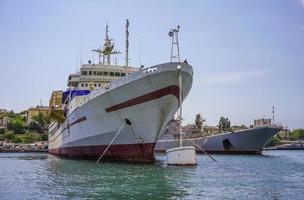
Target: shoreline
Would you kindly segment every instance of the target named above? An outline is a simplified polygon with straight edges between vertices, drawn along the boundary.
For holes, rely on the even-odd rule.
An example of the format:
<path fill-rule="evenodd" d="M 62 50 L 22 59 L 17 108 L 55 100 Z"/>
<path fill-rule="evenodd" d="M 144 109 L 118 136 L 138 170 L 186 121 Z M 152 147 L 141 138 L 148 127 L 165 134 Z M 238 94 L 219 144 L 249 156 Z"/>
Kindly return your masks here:
<path fill-rule="evenodd" d="M 0 153 L 48 153 L 48 150 L 0 150 Z"/>

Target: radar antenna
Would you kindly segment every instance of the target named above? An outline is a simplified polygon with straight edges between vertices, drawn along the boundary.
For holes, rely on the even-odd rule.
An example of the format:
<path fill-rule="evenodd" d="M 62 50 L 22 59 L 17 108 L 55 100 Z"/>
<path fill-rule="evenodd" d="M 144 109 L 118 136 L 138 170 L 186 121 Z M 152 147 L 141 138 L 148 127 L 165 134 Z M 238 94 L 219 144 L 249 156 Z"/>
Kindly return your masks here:
<path fill-rule="evenodd" d="M 170 30 L 168 34 L 170 36 L 171 40 L 171 53 L 170 62 L 173 62 L 174 59 L 177 59 L 178 62 L 180 62 L 180 54 L 179 47 L 178 34 L 180 27 L 178 24 L 177 28 L 171 29 Z M 178 54 L 174 55 L 174 45 L 175 46 L 177 51 L 176 53 Z"/>
<path fill-rule="evenodd" d="M 108 24 L 106 25 L 105 42 L 102 49 L 100 48 L 91 50 L 98 53 L 99 55 L 99 64 L 101 64 L 101 56 L 103 57 L 103 61 L 102 63 L 105 64 L 105 58 L 107 61 L 107 65 L 109 65 L 111 64 L 111 60 L 110 55 L 113 54 L 122 54 L 118 51 L 112 49 L 114 49 L 114 44 L 113 39 L 109 39 L 109 35 Z"/>
<path fill-rule="evenodd" d="M 99 64 L 101 64 L 101 58 L 102 56 L 103 58 L 103 62 L 102 63 L 104 63 L 105 58 L 103 54 L 103 52 L 100 47 L 96 49 L 91 50 L 98 53 L 99 57 Z"/>

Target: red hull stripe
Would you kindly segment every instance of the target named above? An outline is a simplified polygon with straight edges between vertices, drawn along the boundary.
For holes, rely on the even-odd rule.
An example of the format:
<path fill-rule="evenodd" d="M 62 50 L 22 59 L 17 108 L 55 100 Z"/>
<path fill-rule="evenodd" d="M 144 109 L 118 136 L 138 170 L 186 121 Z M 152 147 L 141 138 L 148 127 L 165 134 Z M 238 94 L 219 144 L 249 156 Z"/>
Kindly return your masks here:
<path fill-rule="evenodd" d="M 135 98 L 121 103 L 107 108 L 105 109 L 107 113 L 112 112 L 121 109 L 129 107 L 143 103 L 160 98 L 167 95 L 174 95 L 178 100 L 179 98 L 179 87 L 175 85 L 171 85 L 171 86 L 166 87 L 141 96 Z"/>
<path fill-rule="evenodd" d="M 146 143 L 144 144 L 126 144 L 112 145 L 105 154 L 104 157 L 106 159 L 112 159 L 127 160 L 134 161 L 149 162 L 153 162 L 155 158 L 154 157 L 154 151 L 155 143 Z M 90 159 L 94 159 L 98 158 L 107 147 L 109 145 L 97 145 L 95 146 L 84 146 L 68 147 L 64 147 L 53 149 L 48 149 L 49 153 L 61 156 L 75 157 L 80 158 Z"/>
<path fill-rule="evenodd" d="M 86 120 L 87 118 L 84 116 L 80 118 L 71 123 L 70 126 L 72 126 L 76 124 Z"/>

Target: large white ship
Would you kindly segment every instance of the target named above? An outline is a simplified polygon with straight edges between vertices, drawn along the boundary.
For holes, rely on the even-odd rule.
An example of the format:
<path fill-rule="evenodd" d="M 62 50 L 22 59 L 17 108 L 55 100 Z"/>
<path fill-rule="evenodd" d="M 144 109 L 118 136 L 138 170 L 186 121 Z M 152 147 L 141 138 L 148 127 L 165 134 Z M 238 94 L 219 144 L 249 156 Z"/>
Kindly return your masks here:
<path fill-rule="evenodd" d="M 73 157 L 90 158 L 94 159 L 103 156 L 103 158 L 149 162 L 154 161 L 154 148 L 157 141 L 163 134 L 169 121 L 172 120 L 179 106 L 179 90 L 182 89 L 182 101 L 186 98 L 192 86 L 192 78 L 193 74 L 192 67 L 186 62 L 173 62 L 172 58 L 176 58 L 171 54 L 171 62 L 157 65 L 146 68 L 142 67 L 138 68 L 128 66 L 128 28 L 129 24 L 127 20 L 126 29 L 126 62 L 124 66 L 112 65 L 110 55 L 120 53 L 114 50 L 114 44 L 108 34 L 108 25 L 106 28 L 106 35 L 104 47 L 95 50 L 99 55 L 99 63 L 95 64 L 91 62 L 82 65 L 79 72 L 68 77 L 68 85 L 69 89 L 66 91 L 54 91 L 50 100 L 50 115 L 53 120 L 49 127 L 49 153 L 59 155 Z M 169 32 L 172 39 L 172 48 L 176 43 L 178 28 Z M 178 79 L 181 74 L 182 80 L 180 84 Z M 179 48 L 178 50 L 178 60 L 179 58 Z"/>

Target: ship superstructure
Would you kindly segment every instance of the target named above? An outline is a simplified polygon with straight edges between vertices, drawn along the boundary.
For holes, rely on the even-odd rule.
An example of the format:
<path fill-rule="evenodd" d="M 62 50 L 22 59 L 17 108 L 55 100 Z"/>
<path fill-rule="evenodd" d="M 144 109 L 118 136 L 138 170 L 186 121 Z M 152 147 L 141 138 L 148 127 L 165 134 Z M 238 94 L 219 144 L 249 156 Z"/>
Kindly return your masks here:
<path fill-rule="evenodd" d="M 82 65 L 79 72 L 75 74 L 70 74 L 68 78 L 68 86 L 72 89 L 88 90 L 101 89 L 105 87 L 107 83 L 125 76 L 130 74 L 140 69 L 136 67 L 132 67 L 128 65 L 128 60 L 129 60 L 128 56 L 129 40 L 128 41 L 129 31 L 128 32 L 129 23 L 127 19 L 126 28 L 126 59 L 125 57 L 126 62 L 124 66 L 117 65 L 117 62 L 113 65 L 111 62 L 111 55 L 116 54 L 121 54 L 120 52 L 114 49 L 114 44 L 113 39 L 109 39 L 109 35 L 108 24 L 106 27 L 106 31 L 105 40 L 104 44 L 102 48 L 93 49 L 92 51 L 98 53 L 98 63 L 96 64 L 89 60 L 87 64 Z"/>

